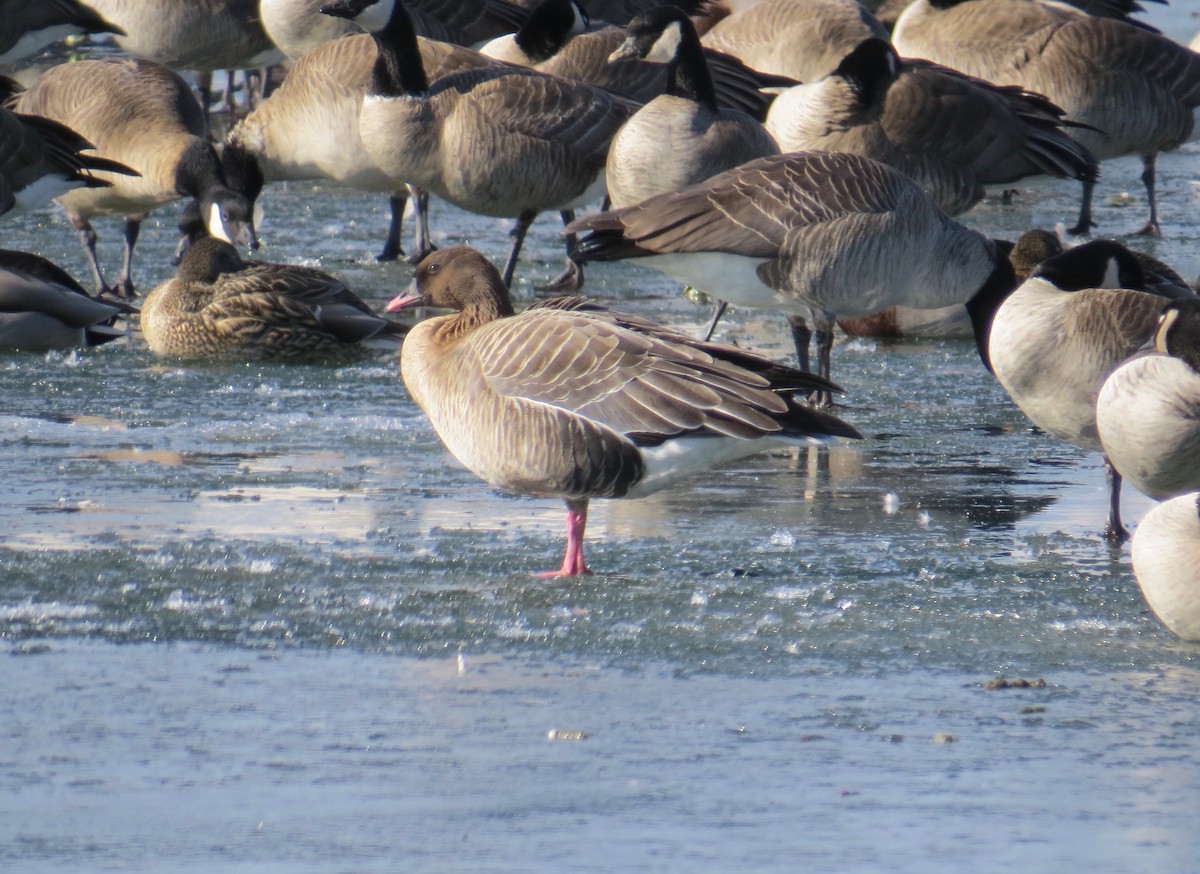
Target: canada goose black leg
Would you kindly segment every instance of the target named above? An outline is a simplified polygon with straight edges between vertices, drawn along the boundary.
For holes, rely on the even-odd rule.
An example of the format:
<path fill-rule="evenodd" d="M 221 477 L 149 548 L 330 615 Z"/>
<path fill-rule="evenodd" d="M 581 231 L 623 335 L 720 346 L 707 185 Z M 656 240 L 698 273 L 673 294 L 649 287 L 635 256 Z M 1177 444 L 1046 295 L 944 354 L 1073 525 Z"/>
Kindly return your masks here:
<path fill-rule="evenodd" d="M 714 333 L 717 325 L 722 317 L 728 305 L 727 301 L 719 299 L 714 299 L 713 311 L 704 333 L 703 338 L 706 342 L 710 340 Z"/>
<path fill-rule="evenodd" d="M 577 236 L 573 233 L 564 235 L 567 254 L 567 266 L 546 284 L 538 287 L 538 291 L 560 292 L 576 292 L 583 288 L 584 282 L 584 269 L 582 264 L 572 258 L 570 254 L 577 242 Z M 564 226 L 568 225 L 575 220 L 575 211 L 571 209 L 559 211 Z"/>
<path fill-rule="evenodd" d="M 536 216 L 536 212 L 526 211 L 519 216 L 509 234 L 512 241 L 509 256 L 502 273 L 502 279 L 507 289 L 511 288 L 511 284 L 519 254 L 529 227 Z"/>
<path fill-rule="evenodd" d="M 1129 533 L 1122 523 L 1120 507 L 1120 497 L 1122 477 L 1106 457 L 1105 462 L 1109 487 L 1109 511 L 1103 537 L 1111 543 L 1121 543 L 1130 537 Z"/>
<path fill-rule="evenodd" d="M 1143 156 L 1143 172 L 1141 178 L 1146 190 L 1149 207 L 1149 216 L 1146 225 L 1135 234 L 1143 236 L 1160 236 L 1161 232 L 1158 219 L 1156 199 L 1156 152 Z"/>
<path fill-rule="evenodd" d="M 1095 180 L 1085 178 L 1082 182 L 1081 206 L 1077 225 L 1068 229 L 1068 233 L 1075 236 L 1084 235 L 1089 235 L 1095 223 L 1092 219 L 1092 207 L 1095 185 Z"/>
<path fill-rule="evenodd" d="M 125 300 L 132 300 L 134 296 L 134 289 L 131 272 L 134 248 L 140 233 L 140 226 L 146 215 L 126 218 L 124 235 L 125 243 L 122 270 L 114 287 L 117 294 Z"/>
<path fill-rule="evenodd" d="M 429 224 L 429 192 L 419 187 L 411 185 L 406 185 L 408 196 L 413 205 L 414 239 L 414 250 L 405 260 L 409 263 L 415 265 L 421 262 L 424 258 L 437 249 L 432 240 Z"/>
<path fill-rule="evenodd" d="M 103 278 L 96 251 L 96 246 L 98 238 L 93 226 L 86 219 L 71 217 L 71 221 L 77 232 L 84 249 L 92 275 L 96 296 L 101 296 L 109 294 L 110 290 Z"/>
<path fill-rule="evenodd" d="M 809 348 L 812 337 L 812 332 L 809 328 L 804 317 L 788 315 L 787 319 L 790 327 L 796 351 L 799 370 L 809 371 Z"/>
<path fill-rule="evenodd" d="M 389 196 L 390 219 L 389 228 L 384 247 L 380 254 L 375 257 L 378 262 L 385 262 L 394 261 L 404 254 L 401 242 L 402 225 L 404 213 L 408 200 L 407 192 L 398 191 Z"/>
<path fill-rule="evenodd" d="M 830 379 L 832 346 L 834 337 L 832 329 L 818 328 L 815 333 L 815 338 L 817 350 L 817 374 L 826 379 Z M 822 391 L 815 394 L 812 401 L 816 407 L 827 408 L 833 405 L 832 394 L 827 391 Z"/>

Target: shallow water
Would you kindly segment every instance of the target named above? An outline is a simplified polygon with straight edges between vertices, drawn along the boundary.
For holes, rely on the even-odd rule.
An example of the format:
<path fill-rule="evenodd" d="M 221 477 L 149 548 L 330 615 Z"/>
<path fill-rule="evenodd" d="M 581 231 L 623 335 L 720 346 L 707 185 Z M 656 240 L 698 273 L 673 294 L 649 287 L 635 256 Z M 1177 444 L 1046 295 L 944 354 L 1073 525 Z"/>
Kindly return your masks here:
<path fill-rule="evenodd" d="M 563 535 L 562 505 L 495 494 L 447 457 L 385 359 L 340 368 L 160 363 L 136 340 L 73 354 L 0 355 L 0 434 L 7 499 L 0 503 L 0 634 L 8 655 L 0 661 L 0 871 L 390 871 L 677 870 L 961 871 L 969 863 L 991 870 L 1195 871 L 1200 841 L 1200 647 L 1178 642 L 1147 611 L 1122 550 L 1100 539 L 1106 489 L 1099 458 L 1034 432 L 979 363 L 970 340 L 838 342 L 834 377 L 847 388 L 841 413 L 868 437 L 857 447 L 757 457 L 644 501 L 594 502 L 587 546 L 596 577 L 549 583 L 528 573 L 558 565 Z M 296 183 L 267 190 L 264 258 L 320 264 L 377 304 L 407 285 L 410 267 L 373 263 L 385 224 L 384 198 Z M 1159 161 L 1164 237 L 1133 242 L 1195 277 L 1200 152 L 1192 145 Z M 692 329 L 707 317 L 664 278 L 633 265 L 591 267 L 588 292 Z M 998 237 L 1074 218 L 1076 187 L 1045 181 L 1021 186 L 1011 205 L 990 199 L 966 220 Z M 1108 162 L 1098 197 L 1102 233 L 1131 229 L 1143 221 L 1137 160 Z M 85 276 L 73 233 L 53 209 L 9 225 L 5 245 L 40 252 Z M 433 222 L 443 240 L 468 239 L 499 259 L 507 228 L 436 204 Z M 741 310 L 728 316 L 723 337 L 784 357 L 788 341 L 779 318 Z M 167 210 L 143 230 L 136 269 L 143 289 L 168 275 L 174 216 Z M 523 298 L 561 266 L 554 221 L 537 223 L 521 268 Z M 106 261 L 117 260 L 119 227 L 100 225 Z M 1151 502 L 1129 492 L 1126 519 L 1134 524 Z M 999 677 L 1046 682 L 1029 688 L 987 689 Z M 1177 9 L 1168 23 L 1189 38 L 1193 21 Z"/>

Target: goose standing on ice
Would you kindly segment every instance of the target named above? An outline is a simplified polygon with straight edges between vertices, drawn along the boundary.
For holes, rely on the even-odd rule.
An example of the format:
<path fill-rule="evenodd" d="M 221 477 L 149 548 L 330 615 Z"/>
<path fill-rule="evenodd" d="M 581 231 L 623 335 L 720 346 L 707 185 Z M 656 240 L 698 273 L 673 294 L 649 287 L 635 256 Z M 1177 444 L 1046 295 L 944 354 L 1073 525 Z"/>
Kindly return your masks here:
<path fill-rule="evenodd" d="M 991 288 L 968 302 L 981 357 L 1013 401 L 1036 426 L 1059 439 L 1085 449 L 1104 452 L 1096 426 L 1096 399 L 1107 376 L 1151 337 L 1166 298 L 1129 287 L 1142 285 L 1144 274 L 1139 262 L 1126 248 L 1112 241 L 1095 240 L 1067 250 L 1040 264 L 1031 277 L 1008 295 Z M 1121 475 L 1106 458 L 1110 482 L 1109 512 L 1104 534 L 1108 540 L 1122 540 L 1129 535 L 1121 523 L 1120 504 Z"/>
<path fill-rule="evenodd" d="M 892 168 L 861 156 L 830 152 L 803 152 L 759 158 L 674 193 L 658 195 L 635 205 L 581 218 L 566 230 L 589 233 L 576 248 L 582 260 L 618 260 L 635 257 L 723 301 L 813 319 L 818 333 L 819 373 L 828 379 L 834 324 L 838 314 L 861 318 L 899 304 L 928 310 L 965 302 L 984 287 L 1010 290 L 1015 280 L 1006 253 L 983 235 L 954 221 L 911 179 Z M 794 333 L 801 369 L 807 368 L 809 338 L 805 323 L 796 321 Z"/>
<path fill-rule="evenodd" d="M 466 71 L 431 82 L 422 64 L 412 23 L 400 0 L 335 0 L 322 11 L 352 20 L 372 34 L 379 52 L 359 119 L 362 141 L 375 162 L 397 182 L 416 185 L 466 210 L 481 214 L 518 219 L 503 277 L 509 285 L 526 232 L 538 213 L 548 209 L 566 212 L 600 199 L 604 190 L 603 166 L 612 137 L 638 106 L 588 85 L 521 69 Z M 573 260 L 551 286 L 576 289 L 582 282 L 582 270 Z"/>
<path fill-rule="evenodd" d="M 1148 203 L 1148 220 L 1139 233 L 1159 234 L 1155 182 L 1157 153 L 1175 149 L 1194 135 L 1196 109 L 1200 108 L 1200 55 L 1155 32 L 1123 20 L 1090 16 L 1065 4 L 1045 4 L 1031 0 L 914 0 L 897 21 L 892 43 L 903 57 L 924 58 L 1001 85 L 1017 85 L 1046 96 L 1066 112 L 1068 120 L 1085 126 L 1075 129 L 1071 136 L 1102 160 L 1128 154 L 1141 155 Z M 1083 203 L 1073 233 L 1087 233 L 1093 225 L 1091 206 L 1094 185 L 1085 184 Z"/>
<path fill-rule="evenodd" d="M 413 293 L 392 300 L 389 312 L 420 304 L 457 311 L 416 325 L 407 336 L 400 355 L 403 382 L 451 453 L 472 472 L 493 486 L 522 495 L 563 498 L 567 506 L 567 543 L 562 567 L 546 576 L 571 576 L 590 573 L 582 552 L 590 497 L 641 497 L 715 466 L 787 443 L 822 443 L 860 437 L 854 428 L 834 417 L 810 409 L 796 395 L 837 387 L 808 373 L 781 366 L 739 349 L 701 342 L 634 316 L 626 316 L 576 298 L 547 302 L 515 315 L 505 286 L 495 268 L 473 248 L 455 247 L 434 252 L 416 268 Z"/>
<path fill-rule="evenodd" d="M 1117 368 L 1105 381 L 1096 402 L 1096 420 L 1099 437 L 1109 461 L 1126 481 L 1157 501 L 1200 488 L 1200 299 L 1172 301 L 1160 315 L 1154 338 L 1155 351 L 1136 355 Z"/>
<path fill-rule="evenodd" d="M 250 205 L 244 197 L 228 188 L 215 150 L 207 138 L 204 112 L 187 83 L 177 74 L 159 64 L 131 59 L 113 59 L 62 64 L 46 71 L 30 89 L 19 96 L 15 107 L 18 111 L 49 117 L 68 126 L 93 143 L 98 153 L 128 166 L 141 175 L 127 176 L 100 171 L 109 187 L 77 189 L 57 198 L 83 242 L 98 293 L 115 290 L 127 298 L 133 297 L 132 256 L 142 220 L 154 209 L 185 196 L 199 201 L 206 228 L 212 234 L 254 249 L 257 245 Z M 97 235 L 89 219 L 105 215 L 125 215 L 125 256 L 122 272 L 114 287 L 106 285 L 96 254 Z"/>
<path fill-rule="evenodd" d="M 1187 641 L 1200 641 L 1200 493 L 1190 493 L 1176 497 L 1154 507 L 1143 518 L 1135 530 L 1131 547 L 1131 557 L 1135 576 L 1149 606 L 1168 629 Z"/>

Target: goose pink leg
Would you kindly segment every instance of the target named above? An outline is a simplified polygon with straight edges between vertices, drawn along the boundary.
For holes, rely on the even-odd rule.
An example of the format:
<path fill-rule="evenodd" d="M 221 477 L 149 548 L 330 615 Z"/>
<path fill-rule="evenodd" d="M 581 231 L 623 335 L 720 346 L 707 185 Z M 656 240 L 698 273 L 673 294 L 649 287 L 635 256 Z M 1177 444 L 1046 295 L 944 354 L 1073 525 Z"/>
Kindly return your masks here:
<path fill-rule="evenodd" d="M 540 573 L 536 576 L 543 578 L 571 577 L 591 574 L 590 569 L 585 564 L 583 554 L 583 543 L 588 511 L 588 499 L 567 500 L 567 543 L 562 566 L 559 570 Z"/>

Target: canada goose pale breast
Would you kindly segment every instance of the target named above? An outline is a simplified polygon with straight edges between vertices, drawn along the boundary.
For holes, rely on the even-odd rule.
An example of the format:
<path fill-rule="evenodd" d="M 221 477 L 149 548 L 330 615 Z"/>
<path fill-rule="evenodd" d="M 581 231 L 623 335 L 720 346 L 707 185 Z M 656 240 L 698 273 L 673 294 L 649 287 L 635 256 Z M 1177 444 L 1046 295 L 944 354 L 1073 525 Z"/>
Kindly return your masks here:
<path fill-rule="evenodd" d="M 1176 497 L 1152 508 L 1143 518 L 1135 530 L 1131 547 L 1131 557 L 1135 576 L 1148 604 L 1163 624 L 1176 635 L 1188 641 L 1200 641 L 1200 502 L 1200 494 L 1192 493 Z"/>
<path fill-rule="evenodd" d="M 401 371 L 406 386 L 450 451 L 476 475 L 497 487 L 523 495 L 564 498 L 568 507 L 568 545 L 559 576 L 588 573 L 581 550 L 588 500 L 593 497 L 633 497 L 650 493 L 718 463 L 742 457 L 788 441 L 817 442 L 858 437 L 853 427 L 798 403 L 795 393 L 829 385 L 808 374 L 775 365 L 742 350 L 687 340 L 677 332 L 578 301 L 548 302 L 515 315 L 500 275 L 481 254 L 464 246 L 430 254 L 416 269 L 414 293 L 392 301 L 389 311 L 420 304 L 454 309 L 454 314 L 427 320 L 411 330 L 402 349 Z"/>

